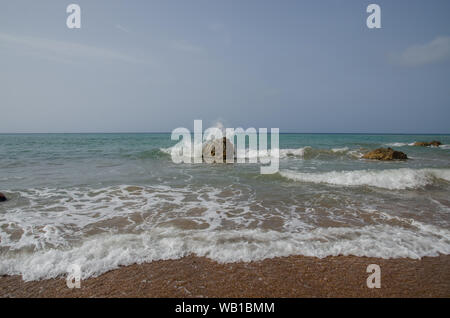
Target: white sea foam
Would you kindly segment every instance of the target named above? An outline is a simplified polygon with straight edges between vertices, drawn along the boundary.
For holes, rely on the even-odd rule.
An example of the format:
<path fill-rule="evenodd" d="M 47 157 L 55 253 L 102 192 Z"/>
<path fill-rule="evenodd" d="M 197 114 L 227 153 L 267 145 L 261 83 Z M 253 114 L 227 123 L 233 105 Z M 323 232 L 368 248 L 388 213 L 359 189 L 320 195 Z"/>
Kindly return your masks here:
<path fill-rule="evenodd" d="M 8 212 L 0 214 L 0 247 L 6 248 L 11 251 L 16 251 L 24 249 L 43 249 L 51 247 L 64 247 L 86 234 L 85 232 L 95 228 L 99 231 L 103 228 L 107 231 L 118 231 L 130 228 L 145 230 L 154 226 L 183 216 L 193 209 L 201 209 L 203 213 L 189 219 L 195 222 L 206 223 L 211 230 L 220 226 L 222 214 L 235 209 L 238 200 L 241 204 L 241 213 L 249 212 L 249 208 L 245 203 L 248 197 L 242 198 L 241 191 L 230 187 L 222 189 L 208 186 L 192 189 L 190 187 L 178 188 L 162 185 L 142 187 L 124 185 L 93 189 L 85 188 L 63 189 L 44 188 L 21 191 L 17 193 L 27 204 L 12 207 Z M 234 221 L 239 222 L 244 225 L 249 221 L 243 217 L 235 216 Z M 228 195 L 227 200 L 223 200 L 220 196 L 222 191 L 227 191 Z M 133 213 L 138 213 L 141 224 L 132 218 Z M 13 233 L 22 232 L 19 238 L 12 239 Z M 113 227 L 107 224 L 113 220 Z M 188 200 L 192 195 L 196 198 Z"/>
<path fill-rule="evenodd" d="M 393 147 L 399 147 L 410 146 L 414 146 L 415 144 L 415 142 L 408 143 L 406 142 L 395 142 L 393 143 L 387 143 L 386 146 Z M 443 145 L 437 146 L 430 146 L 433 148 L 450 149 L 450 145 L 444 144 Z"/>
<path fill-rule="evenodd" d="M 177 259 L 190 254 L 208 257 L 220 262 L 252 261 L 275 257 L 294 255 L 316 256 L 321 258 L 332 255 L 350 255 L 389 258 L 407 257 L 416 259 L 425 256 L 436 256 L 440 254 L 450 254 L 449 231 L 427 225 L 419 224 L 413 231 L 387 225 L 376 225 L 357 228 L 319 228 L 301 233 L 284 233 L 273 231 L 254 230 L 232 231 L 183 231 L 173 228 L 157 229 L 139 234 L 105 234 L 90 238 L 73 248 L 40 250 L 31 254 L 22 253 L 3 257 L 0 261 L 0 275 L 23 275 L 23 280 L 31 280 L 51 278 L 67 274 L 68 265 L 79 264 L 82 270 L 82 278 L 96 276 L 119 266 L 168 259 Z"/>
<path fill-rule="evenodd" d="M 252 210 L 260 201 L 242 189 L 204 186 L 195 189 L 164 186 L 133 187 L 124 185 L 93 189 L 32 189 L 20 193 L 21 199 L 25 202 L 0 216 L 0 275 L 22 275 L 25 280 L 50 278 L 65 275 L 69 265 L 76 264 L 81 266 L 84 278 L 98 275 L 119 266 L 165 259 L 176 259 L 191 254 L 208 257 L 221 262 L 249 261 L 288 255 L 301 255 L 323 257 L 340 254 L 389 258 L 402 257 L 416 258 L 441 254 L 450 254 L 450 232 L 444 228 L 390 215 L 381 211 L 368 211 L 368 217 L 374 216 L 373 224 L 364 226 L 322 227 L 309 223 L 309 215 L 294 213 L 290 204 L 284 212 L 282 203 L 277 205 L 276 211 L 260 206 L 258 211 Z M 275 211 L 284 223 L 281 230 L 264 230 L 262 226 L 253 227 L 249 225 L 273 216 Z M 198 224 L 208 225 L 200 228 L 187 228 L 176 226 L 169 221 L 176 221 L 186 217 Z M 392 226 L 388 221 L 395 217 L 399 226 Z M 118 218 L 122 219 L 122 226 L 113 221 Z M 227 228 L 222 221 L 233 226 Z M 445 178 L 450 179 L 448 170 Z M 89 234 L 94 228 L 96 233 Z M 308 210 L 308 214 L 316 213 Z M 347 209 L 351 208 L 347 202 Z"/>
<path fill-rule="evenodd" d="M 279 155 L 281 159 L 292 157 L 296 157 L 301 158 L 304 156 L 305 150 L 306 149 L 311 147 L 301 147 L 303 148 L 283 149 L 279 149 Z M 249 158 L 268 157 L 270 156 L 271 150 L 269 149 L 265 151 L 260 151 L 247 148 L 245 152 L 245 158 Z M 172 152 L 176 152 L 178 154 L 182 154 L 182 150 L 183 144 L 177 144 L 172 147 L 166 148 L 160 148 L 161 151 L 168 154 L 172 154 Z"/>
<path fill-rule="evenodd" d="M 281 149 L 279 150 L 280 158 L 294 157 L 298 157 L 301 158 L 304 156 L 305 152 L 306 149 L 310 149 L 312 147 L 308 147 L 308 146 L 306 147 L 297 148 L 287 149 Z"/>
<path fill-rule="evenodd" d="M 339 155 L 348 154 L 350 157 L 359 158 L 363 155 L 359 150 L 351 150 L 347 147 L 338 148 L 326 149 L 313 148 L 309 146 L 297 148 L 292 148 L 278 149 L 280 159 L 296 158 L 299 159 L 307 157 L 313 157 L 324 154 L 332 155 L 333 154 Z M 245 152 L 245 158 L 262 158 L 271 156 L 271 148 L 265 151 L 247 148 Z M 170 154 L 174 152 L 180 155 L 182 154 L 182 144 L 178 144 L 168 148 L 161 148 L 160 150 L 165 153 Z M 185 157 L 189 157 L 189 155 Z"/>
<path fill-rule="evenodd" d="M 402 142 L 393 142 L 395 143 L 390 143 L 386 144 L 386 146 L 395 147 L 412 146 L 414 145 L 414 142 L 410 143 Z"/>
<path fill-rule="evenodd" d="M 332 152 L 340 153 L 338 152 L 346 152 L 350 149 L 347 147 L 343 147 L 341 148 L 334 148 L 333 147 Z"/>
<path fill-rule="evenodd" d="M 402 169 L 370 170 L 338 171 L 316 173 L 306 173 L 289 170 L 284 170 L 280 171 L 280 175 L 291 180 L 302 182 L 322 183 L 345 186 L 371 186 L 389 189 L 412 189 L 422 187 L 433 183 L 435 179 L 440 179 L 450 181 L 450 169 L 417 169 L 403 168 Z"/>

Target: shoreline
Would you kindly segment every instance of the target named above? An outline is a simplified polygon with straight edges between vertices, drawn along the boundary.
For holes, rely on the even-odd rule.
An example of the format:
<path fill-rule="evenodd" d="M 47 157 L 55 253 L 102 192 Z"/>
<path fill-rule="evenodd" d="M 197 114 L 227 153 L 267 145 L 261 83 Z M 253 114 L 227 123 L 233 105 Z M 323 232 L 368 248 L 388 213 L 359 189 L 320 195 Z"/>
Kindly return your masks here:
<path fill-rule="evenodd" d="M 191 255 L 177 260 L 163 260 L 125 266 L 107 272 L 99 276 L 81 280 L 81 289 L 69 289 L 64 278 L 49 279 L 37 281 L 24 282 L 21 276 L 0 276 L 0 297 L 173 297 L 177 298 L 204 297 L 321 297 L 450 297 L 450 255 L 442 255 L 435 257 L 425 257 L 419 260 L 405 258 L 391 259 L 351 256 L 331 256 L 321 259 L 315 257 L 301 256 L 280 257 L 251 262 L 219 263 L 210 259 Z M 370 273 L 365 273 L 368 264 L 378 264 L 381 269 L 381 288 L 369 289 L 365 283 Z"/>

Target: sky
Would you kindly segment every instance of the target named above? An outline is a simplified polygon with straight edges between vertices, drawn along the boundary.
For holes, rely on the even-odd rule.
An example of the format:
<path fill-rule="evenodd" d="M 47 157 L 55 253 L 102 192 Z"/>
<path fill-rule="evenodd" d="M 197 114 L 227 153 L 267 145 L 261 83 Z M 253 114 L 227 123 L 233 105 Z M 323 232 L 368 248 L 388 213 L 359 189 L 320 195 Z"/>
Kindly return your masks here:
<path fill-rule="evenodd" d="M 10 0 L 0 3 L 0 133 L 105 132 L 169 132 L 178 127 L 192 128 L 195 119 L 202 119 L 204 128 L 220 123 L 227 127 L 279 128 L 281 132 L 332 133 L 450 133 L 450 0 L 369 0 L 319 0 L 166 0 L 162 1 L 74 0 L 34 1 Z M 368 29 L 366 6 L 376 2 L 381 8 L 381 29 Z M 73 2 L 81 7 L 81 29 L 68 29 L 66 8 Z"/>

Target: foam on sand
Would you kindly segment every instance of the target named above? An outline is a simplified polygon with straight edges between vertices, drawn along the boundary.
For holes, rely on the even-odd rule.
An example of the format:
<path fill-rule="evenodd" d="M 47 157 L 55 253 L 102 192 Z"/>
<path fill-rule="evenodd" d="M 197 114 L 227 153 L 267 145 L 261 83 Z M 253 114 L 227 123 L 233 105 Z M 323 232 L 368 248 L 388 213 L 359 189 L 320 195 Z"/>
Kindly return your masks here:
<path fill-rule="evenodd" d="M 38 250 L 32 253 L 20 253 L 12 255 L 4 255 L 0 261 L 0 275 L 23 275 L 24 280 L 46 279 L 66 275 L 68 267 L 73 264 L 81 266 L 83 279 L 93 276 L 97 276 L 107 271 L 121 266 L 158 260 L 178 259 L 191 254 L 208 257 L 219 262 L 255 261 L 269 258 L 293 255 L 315 256 L 321 258 L 328 256 L 349 255 L 388 258 L 408 257 L 417 259 L 426 256 L 437 256 L 441 254 L 450 254 L 450 234 L 447 230 L 415 222 L 412 230 L 386 225 L 375 225 L 358 228 L 322 228 L 296 233 L 287 233 L 257 229 L 252 230 L 206 231 L 183 231 L 173 228 L 157 228 L 141 234 L 105 234 L 90 238 L 78 245 L 71 248 Z"/>

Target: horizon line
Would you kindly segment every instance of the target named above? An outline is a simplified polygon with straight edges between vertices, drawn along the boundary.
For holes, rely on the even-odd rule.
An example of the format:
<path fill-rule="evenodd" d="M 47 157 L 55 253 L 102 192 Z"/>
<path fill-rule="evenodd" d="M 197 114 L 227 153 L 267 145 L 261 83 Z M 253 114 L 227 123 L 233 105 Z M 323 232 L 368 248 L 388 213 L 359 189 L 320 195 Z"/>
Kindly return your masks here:
<path fill-rule="evenodd" d="M 122 132 L 0 132 L 0 135 L 22 135 L 55 134 L 171 134 L 171 132 L 167 132 L 157 131 L 139 132 L 126 131 Z M 405 133 L 401 132 L 389 132 L 385 133 L 381 132 L 279 132 L 279 134 L 336 134 L 349 135 L 353 134 L 368 135 L 450 135 L 450 133 L 433 133 L 415 132 L 413 133 L 409 132 Z"/>

